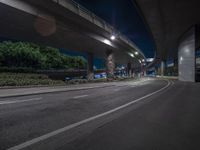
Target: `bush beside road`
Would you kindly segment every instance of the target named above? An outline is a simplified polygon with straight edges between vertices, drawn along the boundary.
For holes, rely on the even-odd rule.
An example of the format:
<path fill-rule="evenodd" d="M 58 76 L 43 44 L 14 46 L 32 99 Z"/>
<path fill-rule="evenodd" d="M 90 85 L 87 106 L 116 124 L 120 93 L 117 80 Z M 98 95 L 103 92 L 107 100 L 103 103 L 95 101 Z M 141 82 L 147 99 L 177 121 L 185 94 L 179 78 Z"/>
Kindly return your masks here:
<path fill-rule="evenodd" d="M 0 73 L 0 85 L 1 87 L 10 86 L 22 86 L 39 85 L 64 85 L 65 83 L 63 81 L 59 80 L 53 80 L 48 78 L 48 76 L 39 74 L 35 74 L 21 73 Z"/>
<path fill-rule="evenodd" d="M 0 87 L 2 88 L 7 87 L 5 88 L 14 87 L 22 87 L 26 86 L 30 87 L 39 86 L 52 86 L 67 85 L 76 84 L 95 83 L 106 82 L 121 81 L 134 80 L 132 79 L 134 78 L 122 77 L 118 77 L 111 79 L 104 78 L 96 79 L 89 81 L 86 79 L 78 79 L 80 78 L 69 80 L 70 81 L 54 80 L 50 79 L 47 75 L 42 74 L 26 73 L 0 73 Z M 136 78 L 134 79 L 135 81 L 136 79 Z"/>

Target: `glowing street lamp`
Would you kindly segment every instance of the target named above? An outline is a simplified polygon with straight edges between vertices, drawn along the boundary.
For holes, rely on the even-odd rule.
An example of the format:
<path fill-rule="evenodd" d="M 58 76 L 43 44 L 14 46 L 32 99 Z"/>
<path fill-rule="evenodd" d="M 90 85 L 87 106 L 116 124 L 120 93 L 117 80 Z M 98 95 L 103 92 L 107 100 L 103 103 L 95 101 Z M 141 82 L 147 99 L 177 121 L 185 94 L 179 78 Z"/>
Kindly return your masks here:
<path fill-rule="evenodd" d="M 111 45 L 111 41 L 107 39 L 104 39 L 103 42 L 108 45 Z"/>
<path fill-rule="evenodd" d="M 135 57 L 134 54 L 131 53 L 130 56 L 134 58 Z"/>
<path fill-rule="evenodd" d="M 111 40 L 115 40 L 116 38 L 113 34 L 110 38 Z"/>

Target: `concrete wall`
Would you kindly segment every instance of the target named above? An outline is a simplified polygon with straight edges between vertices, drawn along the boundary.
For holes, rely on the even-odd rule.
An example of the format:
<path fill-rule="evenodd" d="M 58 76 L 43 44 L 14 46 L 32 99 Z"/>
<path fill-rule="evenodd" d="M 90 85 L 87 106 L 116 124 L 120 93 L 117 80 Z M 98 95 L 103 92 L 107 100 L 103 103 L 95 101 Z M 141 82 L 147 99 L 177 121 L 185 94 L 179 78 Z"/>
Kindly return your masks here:
<path fill-rule="evenodd" d="M 184 81 L 196 82 L 195 81 L 195 27 L 193 27 L 185 33 L 181 38 L 179 42 L 178 53 L 178 57 L 179 75 L 179 80 Z"/>
<path fill-rule="evenodd" d="M 199 56 L 200 48 L 200 25 L 196 25 L 196 53 L 197 51 L 196 58 L 196 76 L 195 79 L 196 77 L 196 82 L 200 82 L 200 54 Z"/>

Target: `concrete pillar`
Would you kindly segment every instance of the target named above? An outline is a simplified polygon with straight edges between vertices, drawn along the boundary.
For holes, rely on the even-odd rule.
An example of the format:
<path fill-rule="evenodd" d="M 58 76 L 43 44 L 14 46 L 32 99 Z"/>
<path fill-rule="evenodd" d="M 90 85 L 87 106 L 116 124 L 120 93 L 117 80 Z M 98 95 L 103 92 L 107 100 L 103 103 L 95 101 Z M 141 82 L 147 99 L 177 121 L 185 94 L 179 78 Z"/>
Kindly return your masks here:
<path fill-rule="evenodd" d="M 93 61 L 94 57 L 92 53 L 88 53 L 87 60 L 88 60 L 87 73 L 87 79 L 89 80 L 93 80 L 94 78 L 94 68 L 93 70 L 94 60 Z"/>
<path fill-rule="evenodd" d="M 109 78 L 113 78 L 114 77 L 115 65 L 114 56 L 112 50 L 108 50 L 106 53 L 107 58 L 106 59 L 106 68 L 107 72 L 106 70 L 107 74 L 108 79 Z"/>
<path fill-rule="evenodd" d="M 179 80 L 184 81 L 188 81 L 195 82 L 195 28 L 193 27 L 185 33 L 180 39 L 179 41 L 178 56 L 178 64 L 179 76 Z"/>
<path fill-rule="evenodd" d="M 132 69 L 131 63 L 130 61 L 127 65 L 127 73 L 130 78 L 132 74 L 132 72 L 131 67 Z"/>
<path fill-rule="evenodd" d="M 147 72 L 145 68 L 144 73 L 145 78 L 147 76 Z"/>
<path fill-rule="evenodd" d="M 143 78 L 145 75 L 146 77 L 146 68 L 144 64 L 145 63 L 141 63 L 141 70 Z"/>
<path fill-rule="evenodd" d="M 161 63 L 161 76 L 164 76 L 165 68 L 165 62 L 163 60 Z"/>

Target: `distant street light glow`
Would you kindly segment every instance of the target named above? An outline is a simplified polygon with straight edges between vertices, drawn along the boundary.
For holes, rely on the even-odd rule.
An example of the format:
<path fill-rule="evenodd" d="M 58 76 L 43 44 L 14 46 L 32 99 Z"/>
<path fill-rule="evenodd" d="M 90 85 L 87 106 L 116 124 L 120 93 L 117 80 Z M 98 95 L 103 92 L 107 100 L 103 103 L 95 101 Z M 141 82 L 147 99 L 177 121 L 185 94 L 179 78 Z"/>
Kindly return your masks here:
<path fill-rule="evenodd" d="M 154 61 L 154 58 L 148 58 L 147 57 L 146 62 L 150 62 L 149 63 Z"/>
<path fill-rule="evenodd" d="M 180 59 L 179 64 L 182 64 L 183 60 L 183 57 L 181 55 Z"/>
<path fill-rule="evenodd" d="M 116 38 L 113 34 L 110 38 L 111 40 L 115 40 Z"/>
<path fill-rule="evenodd" d="M 135 54 L 136 55 L 140 54 L 136 51 Z"/>
<path fill-rule="evenodd" d="M 130 55 L 131 57 L 135 57 L 134 54 L 131 53 Z"/>

